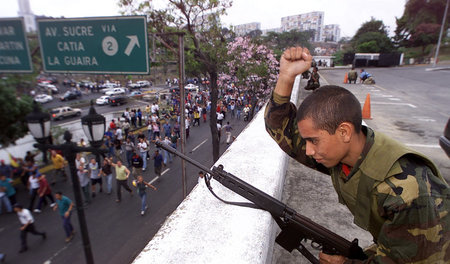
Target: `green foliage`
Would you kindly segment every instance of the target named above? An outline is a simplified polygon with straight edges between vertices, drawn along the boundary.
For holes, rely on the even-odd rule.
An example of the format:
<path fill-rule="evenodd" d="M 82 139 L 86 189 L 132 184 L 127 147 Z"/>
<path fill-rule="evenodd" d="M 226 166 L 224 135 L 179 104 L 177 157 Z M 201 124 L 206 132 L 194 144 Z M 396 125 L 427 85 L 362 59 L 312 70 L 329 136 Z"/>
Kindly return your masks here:
<path fill-rule="evenodd" d="M 343 65 L 344 52 L 345 54 L 344 50 L 340 50 L 336 52 L 333 55 L 334 59 L 333 57 L 333 62 L 338 66 L 339 64 L 339 66 Z"/>
<path fill-rule="evenodd" d="M 16 86 L 23 86 L 24 84 L 19 82 L 16 78 L 5 78 L 0 81 L 0 128 L 1 126 L 0 135 L 0 144 L 5 147 L 14 143 L 17 139 L 21 138 L 27 134 L 28 130 L 25 118 L 28 113 L 32 111 L 32 97 L 24 95 L 19 98 L 16 93 Z"/>
<path fill-rule="evenodd" d="M 354 43 L 356 52 L 367 53 L 388 53 L 394 50 L 393 44 L 389 38 L 384 33 L 376 32 L 367 32 L 360 35 L 358 39 L 356 39 Z"/>
<path fill-rule="evenodd" d="M 376 20 L 372 17 L 370 21 L 363 23 L 354 36 L 351 41 L 352 47 L 355 52 L 368 53 L 388 53 L 394 51 L 395 49 L 391 40 L 387 34 L 387 28 L 381 20 Z"/>
<path fill-rule="evenodd" d="M 296 46 L 300 46 L 308 48 L 313 53 L 313 49 L 310 41 L 314 35 L 314 31 L 306 31 L 302 32 L 295 30 L 290 30 L 292 31 L 279 33 L 273 32 L 268 32 L 266 36 L 261 39 L 269 48 L 273 50 L 277 58 L 280 58 L 285 49 L 289 47 Z"/>
<path fill-rule="evenodd" d="M 372 17 L 370 21 L 363 23 L 356 33 L 352 39 L 352 42 L 356 42 L 363 35 L 369 32 L 377 32 L 386 35 L 388 34 L 387 29 L 383 22 Z"/>
<path fill-rule="evenodd" d="M 397 45 L 407 47 L 412 47 L 425 46 L 429 44 L 434 44 L 438 41 L 433 36 L 429 38 L 423 36 L 422 32 L 424 31 L 424 27 L 429 28 L 425 30 L 431 30 L 431 35 L 435 35 L 432 24 L 441 25 L 446 3 L 447 0 L 408 0 L 402 17 L 396 19 L 397 29 L 396 27 L 394 40 Z M 447 15 L 445 29 L 449 28 L 448 27 L 450 17 L 450 11 Z"/>

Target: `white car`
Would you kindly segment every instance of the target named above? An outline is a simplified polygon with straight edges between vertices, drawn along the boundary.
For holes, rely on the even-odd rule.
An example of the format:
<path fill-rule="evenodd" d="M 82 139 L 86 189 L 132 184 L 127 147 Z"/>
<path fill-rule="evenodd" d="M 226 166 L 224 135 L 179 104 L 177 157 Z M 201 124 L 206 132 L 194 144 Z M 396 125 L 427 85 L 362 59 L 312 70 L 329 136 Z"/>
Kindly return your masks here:
<path fill-rule="evenodd" d="M 53 97 L 49 95 L 45 94 L 38 94 L 40 95 L 36 95 L 34 99 L 35 101 L 44 104 L 42 103 L 47 103 L 53 100 Z"/>
<path fill-rule="evenodd" d="M 151 85 L 151 83 L 150 82 L 145 80 L 140 80 L 142 81 L 138 81 L 135 83 L 141 86 L 139 87 L 150 87 Z"/>
<path fill-rule="evenodd" d="M 125 89 L 121 88 L 113 88 L 115 89 L 106 92 L 105 95 L 110 96 L 116 95 L 125 94 Z"/>
<path fill-rule="evenodd" d="M 191 89 L 189 90 L 193 89 L 197 89 L 200 88 L 196 85 L 192 84 L 187 84 L 185 87 L 185 89 Z"/>
<path fill-rule="evenodd" d="M 99 105 L 104 105 L 109 104 L 109 98 L 111 97 L 107 96 L 102 96 L 97 99 L 96 100 L 96 104 Z"/>
<path fill-rule="evenodd" d="M 193 84 L 189 84 L 184 87 L 186 92 L 190 92 L 195 94 L 196 93 L 198 92 L 198 86 L 197 86 Z"/>

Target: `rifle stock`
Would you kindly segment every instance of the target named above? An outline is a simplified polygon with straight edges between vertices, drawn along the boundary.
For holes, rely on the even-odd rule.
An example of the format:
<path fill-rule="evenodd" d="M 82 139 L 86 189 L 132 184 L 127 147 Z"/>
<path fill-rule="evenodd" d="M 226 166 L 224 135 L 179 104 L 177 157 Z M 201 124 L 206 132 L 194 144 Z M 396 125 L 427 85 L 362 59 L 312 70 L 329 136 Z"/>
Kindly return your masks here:
<path fill-rule="evenodd" d="M 295 210 L 278 200 L 219 167 L 213 167 L 212 170 L 169 146 L 156 141 L 156 145 L 176 155 L 204 171 L 224 186 L 255 204 L 257 209 L 258 208 L 269 212 L 282 230 L 275 241 L 286 250 L 290 252 L 294 249 L 298 250 L 312 263 L 319 263 L 317 259 L 303 246 L 302 240 L 310 240 L 313 247 L 317 249 L 321 249 L 324 253 L 336 255 L 341 255 L 353 259 L 365 260 L 367 257 L 359 246 L 357 238 L 351 242 L 328 229 L 314 222 L 305 216 L 298 214 Z M 210 178 L 205 177 L 209 190 L 212 191 L 209 185 Z"/>

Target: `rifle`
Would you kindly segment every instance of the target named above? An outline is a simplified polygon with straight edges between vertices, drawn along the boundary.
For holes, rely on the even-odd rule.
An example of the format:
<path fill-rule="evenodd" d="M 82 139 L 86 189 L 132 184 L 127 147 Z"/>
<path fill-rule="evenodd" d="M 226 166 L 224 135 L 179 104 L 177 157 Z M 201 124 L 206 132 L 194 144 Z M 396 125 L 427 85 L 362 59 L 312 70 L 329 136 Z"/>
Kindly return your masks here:
<path fill-rule="evenodd" d="M 205 179 L 206 185 L 213 195 L 221 201 L 229 204 L 265 210 L 270 213 L 281 229 L 275 241 L 282 247 L 289 252 L 296 249 L 301 253 L 312 263 L 319 264 L 319 260 L 303 246 L 302 241 L 311 241 L 311 246 L 316 249 L 321 250 L 326 254 L 335 255 L 341 255 L 351 259 L 363 260 L 367 258 L 362 249 L 358 244 L 358 239 L 355 239 L 351 242 L 328 229 L 299 214 L 293 209 L 271 196 L 233 175 L 223 170 L 223 165 L 216 166 L 211 170 L 198 162 L 169 146 L 156 141 L 156 146 L 162 148 L 176 155 L 202 170 L 206 172 Z M 211 178 L 213 178 L 229 189 L 253 203 L 241 203 L 224 201 L 213 192 L 210 183 Z"/>

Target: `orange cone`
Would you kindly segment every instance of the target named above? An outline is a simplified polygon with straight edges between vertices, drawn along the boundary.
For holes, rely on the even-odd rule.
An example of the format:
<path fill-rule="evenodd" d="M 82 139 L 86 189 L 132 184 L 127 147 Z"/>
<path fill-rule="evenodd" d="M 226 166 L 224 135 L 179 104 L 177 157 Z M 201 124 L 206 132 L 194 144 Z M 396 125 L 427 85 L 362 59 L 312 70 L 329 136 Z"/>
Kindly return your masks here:
<path fill-rule="evenodd" d="M 362 111 L 362 118 L 365 119 L 372 119 L 371 116 L 371 111 L 370 98 L 370 94 L 367 94 L 366 98 Z"/>
<path fill-rule="evenodd" d="M 348 81 L 348 73 L 346 73 L 344 78 L 344 82 L 342 83 L 347 83 Z"/>

